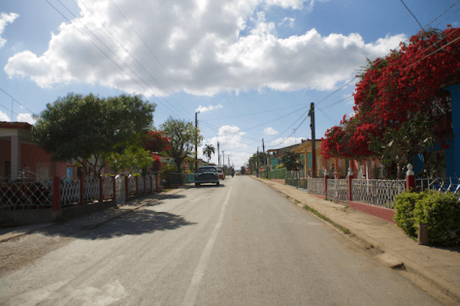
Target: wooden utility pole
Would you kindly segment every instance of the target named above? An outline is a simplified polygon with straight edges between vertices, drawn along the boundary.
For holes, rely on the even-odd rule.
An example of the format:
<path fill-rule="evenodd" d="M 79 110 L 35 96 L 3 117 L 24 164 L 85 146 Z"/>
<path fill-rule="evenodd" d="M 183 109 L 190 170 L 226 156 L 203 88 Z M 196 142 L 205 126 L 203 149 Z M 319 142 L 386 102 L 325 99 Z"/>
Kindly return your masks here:
<path fill-rule="evenodd" d="M 218 141 L 217 143 L 218 157 L 218 166 L 220 166 L 220 145 Z"/>
<path fill-rule="evenodd" d="M 197 114 L 200 112 L 198 111 L 199 112 L 195 112 L 195 173 L 199 172 L 198 171 L 198 167 L 197 152 L 197 130 L 198 132 L 197 126 L 198 122 L 197 118 Z"/>
<path fill-rule="evenodd" d="M 315 134 L 315 115 L 314 102 L 310 102 L 310 109 L 308 115 L 311 119 L 311 125 L 310 123 L 311 131 L 311 135 L 312 141 L 311 139 L 312 147 L 312 177 L 316 177 L 316 153 Z M 307 158 L 307 163 L 308 161 L 308 156 Z"/>

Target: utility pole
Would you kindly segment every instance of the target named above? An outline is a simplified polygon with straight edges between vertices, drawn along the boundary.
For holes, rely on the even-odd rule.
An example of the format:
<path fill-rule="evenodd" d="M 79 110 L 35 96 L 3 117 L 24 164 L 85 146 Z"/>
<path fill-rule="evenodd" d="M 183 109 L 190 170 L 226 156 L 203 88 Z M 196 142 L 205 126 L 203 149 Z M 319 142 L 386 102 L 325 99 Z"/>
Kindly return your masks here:
<path fill-rule="evenodd" d="M 222 152 L 223 156 L 222 161 L 222 167 L 226 166 L 225 165 L 225 153 L 224 155 L 225 151 L 224 149 Z"/>
<path fill-rule="evenodd" d="M 197 115 L 199 112 L 200 111 L 196 112 L 195 113 L 195 173 L 199 172 L 198 171 L 198 167 L 197 152 L 197 135 L 198 127 L 197 129 L 198 124 Z"/>
<path fill-rule="evenodd" d="M 217 142 L 217 146 L 218 156 L 218 166 L 220 166 L 220 146 L 219 142 Z"/>
<path fill-rule="evenodd" d="M 311 123 L 310 125 L 311 129 L 311 133 L 312 141 L 311 139 L 312 145 L 312 177 L 316 177 L 316 154 L 315 135 L 315 115 L 314 102 L 310 102 L 310 109 L 308 115 L 311 119 Z M 307 159 L 307 164 L 308 162 L 308 157 Z"/>
<path fill-rule="evenodd" d="M 262 165 L 266 165 L 265 155 L 265 151 L 264 140 L 262 137 L 263 156 L 262 154 L 263 158 L 262 156 Z"/>

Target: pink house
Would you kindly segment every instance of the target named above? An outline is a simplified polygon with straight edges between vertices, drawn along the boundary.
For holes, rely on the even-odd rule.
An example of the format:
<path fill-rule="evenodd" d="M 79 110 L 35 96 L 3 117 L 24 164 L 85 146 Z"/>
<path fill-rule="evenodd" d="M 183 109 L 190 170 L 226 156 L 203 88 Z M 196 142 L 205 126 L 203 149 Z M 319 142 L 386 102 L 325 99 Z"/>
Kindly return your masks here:
<path fill-rule="evenodd" d="M 21 173 L 26 173 L 32 180 L 40 182 L 47 181 L 54 176 L 58 176 L 64 178 L 71 173 L 72 177 L 76 177 L 76 171 L 75 167 L 68 167 L 73 170 L 68 170 L 67 164 L 62 162 L 53 162 L 50 160 L 51 154 L 47 153 L 31 141 L 31 133 L 32 125 L 22 122 L 0 122 L 0 179 L 15 180 L 21 177 Z"/>

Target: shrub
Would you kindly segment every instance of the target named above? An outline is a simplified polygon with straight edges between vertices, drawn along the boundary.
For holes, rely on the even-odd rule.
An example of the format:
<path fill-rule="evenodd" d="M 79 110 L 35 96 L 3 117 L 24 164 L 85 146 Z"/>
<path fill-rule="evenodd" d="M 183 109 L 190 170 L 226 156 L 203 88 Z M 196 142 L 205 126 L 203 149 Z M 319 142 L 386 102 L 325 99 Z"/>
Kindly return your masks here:
<path fill-rule="evenodd" d="M 449 192 L 445 194 L 432 191 L 423 192 L 423 198 L 419 201 L 416 202 L 414 212 L 414 224 L 415 228 L 419 223 L 424 223 L 428 225 L 428 229 L 430 244 L 448 246 L 456 245 L 460 243 L 460 204 L 457 196 Z"/>
<path fill-rule="evenodd" d="M 398 223 L 396 224 L 405 231 L 405 233 L 412 237 L 417 237 L 417 224 L 414 224 L 414 211 L 416 203 L 420 201 L 423 196 L 423 194 L 416 193 L 412 192 L 406 192 L 396 196 L 394 205 L 395 209 L 395 214 L 394 221 Z"/>

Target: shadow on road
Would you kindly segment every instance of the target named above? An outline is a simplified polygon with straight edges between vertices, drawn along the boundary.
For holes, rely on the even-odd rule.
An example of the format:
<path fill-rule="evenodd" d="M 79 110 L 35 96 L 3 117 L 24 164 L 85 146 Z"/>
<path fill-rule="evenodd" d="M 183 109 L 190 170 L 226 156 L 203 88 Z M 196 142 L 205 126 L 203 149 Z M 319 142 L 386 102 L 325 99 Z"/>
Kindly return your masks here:
<path fill-rule="evenodd" d="M 138 235 L 160 231 L 174 230 L 184 226 L 197 224 L 186 220 L 181 216 L 165 212 L 157 212 L 153 210 L 145 209 L 139 209 L 120 216 L 117 208 L 112 210 L 87 216 L 82 218 L 70 221 L 64 224 L 56 225 L 39 230 L 36 232 L 49 236 L 72 237 L 82 239 L 106 239 L 128 235 Z M 153 206 L 161 204 L 161 200 L 157 198 L 156 201 L 150 201 L 144 206 Z M 174 195 L 170 196 L 165 196 L 163 200 L 167 199 L 184 197 L 183 196 Z"/>
<path fill-rule="evenodd" d="M 180 216 L 166 212 L 157 212 L 150 210 L 138 210 L 126 216 L 111 221 L 102 228 L 93 231 L 88 235 L 81 238 L 90 239 L 104 239 L 123 236 L 126 235 L 138 235 L 160 231 L 174 230 L 184 226 L 193 225 L 197 223 L 189 222 Z"/>

